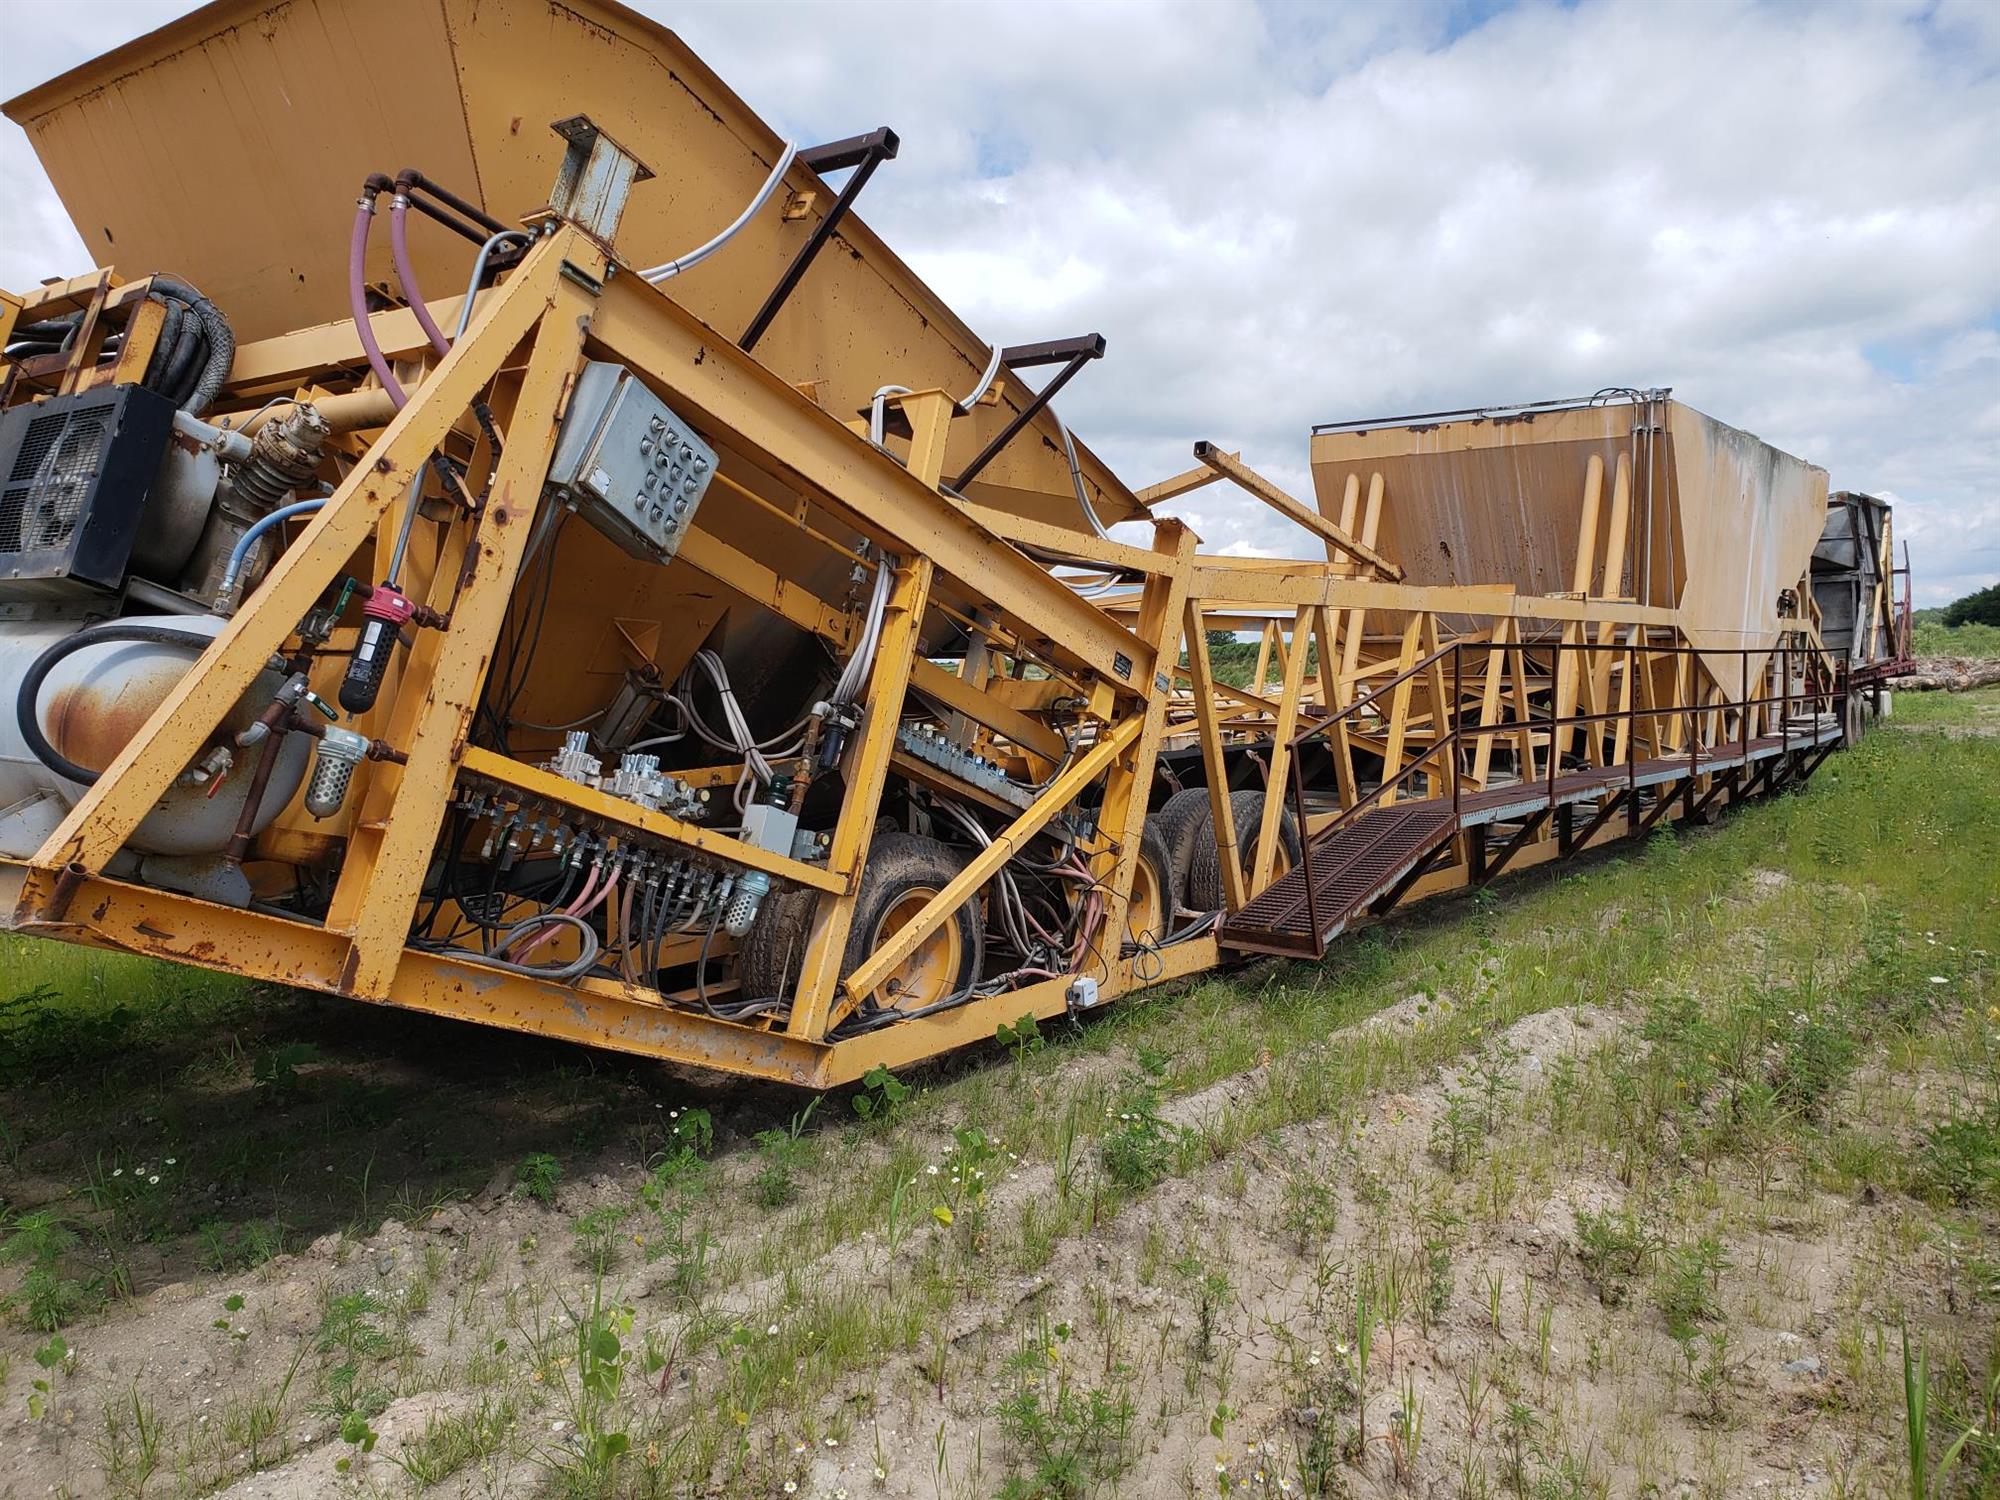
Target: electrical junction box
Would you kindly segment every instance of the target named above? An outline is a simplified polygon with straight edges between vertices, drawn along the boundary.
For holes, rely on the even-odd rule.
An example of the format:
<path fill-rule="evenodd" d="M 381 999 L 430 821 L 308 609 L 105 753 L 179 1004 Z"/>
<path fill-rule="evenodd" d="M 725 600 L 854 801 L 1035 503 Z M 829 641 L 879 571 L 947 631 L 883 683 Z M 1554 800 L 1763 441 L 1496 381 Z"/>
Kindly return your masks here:
<path fill-rule="evenodd" d="M 716 465 L 716 452 L 623 365 L 588 361 L 576 384 L 559 436 L 548 479 L 591 523 L 634 557 L 665 562 L 673 557 L 713 477 Z"/>

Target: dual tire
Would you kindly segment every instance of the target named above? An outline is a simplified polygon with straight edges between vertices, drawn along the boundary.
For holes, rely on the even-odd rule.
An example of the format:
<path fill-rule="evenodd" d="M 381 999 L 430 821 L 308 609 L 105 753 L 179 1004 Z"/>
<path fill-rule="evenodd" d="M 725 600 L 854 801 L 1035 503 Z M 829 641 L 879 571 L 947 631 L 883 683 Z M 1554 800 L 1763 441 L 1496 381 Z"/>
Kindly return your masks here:
<path fill-rule="evenodd" d="M 1149 829 L 1157 829 L 1172 886 L 1186 908 L 1199 912 L 1217 911 L 1225 905 L 1225 890 L 1208 789 L 1192 788 L 1175 793 L 1148 820 Z M 1236 830 L 1239 863 L 1247 867 L 1254 852 L 1265 794 L 1251 789 L 1230 793 L 1231 818 Z M 1279 849 L 1272 864 L 1274 877 L 1290 869 L 1300 857 L 1296 821 L 1288 809 L 1282 814 L 1279 827 Z"/>

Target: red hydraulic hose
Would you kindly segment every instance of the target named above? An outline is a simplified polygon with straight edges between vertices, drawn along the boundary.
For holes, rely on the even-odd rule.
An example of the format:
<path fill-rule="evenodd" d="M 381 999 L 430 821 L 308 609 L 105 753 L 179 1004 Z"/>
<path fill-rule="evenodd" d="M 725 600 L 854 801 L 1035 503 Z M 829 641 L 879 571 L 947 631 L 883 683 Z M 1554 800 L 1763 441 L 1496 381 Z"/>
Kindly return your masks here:
<path fill-rule="evenodd" d="M 536 936 L 531 946 L 524 949 L 520 945 L 529 940 L 526 934 L 516 939 L 501 955 L 513 962 L 520 962 L 555 934 L 552 929 Z M 563 915 L 577 915 L 582 905 L 595 890 L 603 870 L 600 865 L 593 864 L 588 873 L 583 889 L 563 911 Z"/>
<path fill-rule="evenodd" d="M 611 897 L 619 884 L 620 872 L 614 868 L 605 883 L 591 895 L 588 885 L 584 896 L 580 896 L 567 910 L 566 915 L 582 918 L 588 917 Z M 556 935 L 557 928 L 551 924 L 515 954 L 513 961 L 519 963 L 525 961 Z"/>
<path fill-rule="evenodd" d="M 390 214 L 390 236 L 394 266 L 405 299 L 427 337 L 440 355 L 448 353 L 451 345 L 432 316 L 418 284 L 408 250 L 407 215 L 410 201 L 404 192 L 399 191 L 393 196 Z"/>
<path fill-rule="evenodd" d="M 366 254 L 373 215 L 375 190 L 371 184 L 359 200 L 350 244 L 349 271 L 350 310 L 360 342 L 372 368 L 398 410 L 407 404 L 407 395 L 397 381 L 374 336 L 367 306 L 365 271 Z"/>

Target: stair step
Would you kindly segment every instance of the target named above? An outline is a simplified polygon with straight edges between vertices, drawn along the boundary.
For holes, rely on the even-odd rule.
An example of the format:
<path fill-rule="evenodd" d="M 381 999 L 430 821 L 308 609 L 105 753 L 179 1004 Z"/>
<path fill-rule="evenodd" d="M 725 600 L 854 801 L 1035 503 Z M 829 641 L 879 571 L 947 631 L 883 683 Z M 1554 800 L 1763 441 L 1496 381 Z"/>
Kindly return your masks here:
<path fill-rule="evenodd" d="M 1225 922 L 1218 936 L 1223 945 L 1255 951 L 1316 955 L 1369 904 L 1391 890 L 1454 833 L 1455 823 L 1449 802 L 1422 799 L 1374 809 L 1352 821 L 1315 836 L 1304 859 Z M 1307 888 L 1308 866 L 1312 875 L 1312 891 Z"/>

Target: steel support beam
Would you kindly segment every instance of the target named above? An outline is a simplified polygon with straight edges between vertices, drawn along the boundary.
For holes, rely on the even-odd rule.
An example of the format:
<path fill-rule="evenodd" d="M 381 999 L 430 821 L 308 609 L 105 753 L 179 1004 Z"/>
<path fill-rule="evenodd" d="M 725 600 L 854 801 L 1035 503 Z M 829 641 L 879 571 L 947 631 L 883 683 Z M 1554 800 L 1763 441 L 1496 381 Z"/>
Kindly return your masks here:
<path fill-rule="evenodd" d="M 683 415 L 712 429 L 729 447 L 762 455 L 775 473 L 810 493 L 844 522 L 890 551 L 921 551 L 945 575 L 973 587 L 1036 651 L 1139 693 L 1152 678 L 1152 654 L 1137 637 L 1024 556 L 994 547 L 992 536 L 947 499 L 746 354 L 636 276 L 618 275 L 607 284 L 591 330 L 591 344 L 605 356 L 622 360 Z"/>

